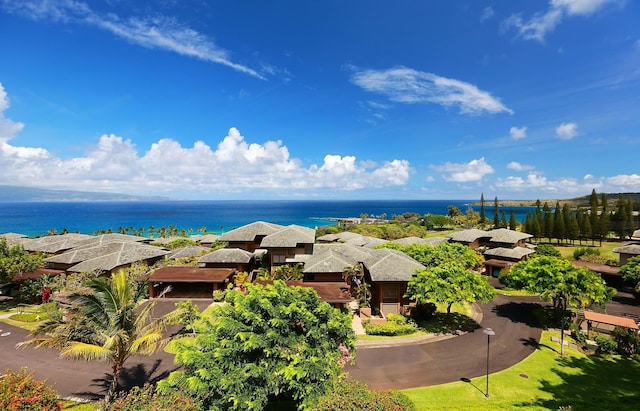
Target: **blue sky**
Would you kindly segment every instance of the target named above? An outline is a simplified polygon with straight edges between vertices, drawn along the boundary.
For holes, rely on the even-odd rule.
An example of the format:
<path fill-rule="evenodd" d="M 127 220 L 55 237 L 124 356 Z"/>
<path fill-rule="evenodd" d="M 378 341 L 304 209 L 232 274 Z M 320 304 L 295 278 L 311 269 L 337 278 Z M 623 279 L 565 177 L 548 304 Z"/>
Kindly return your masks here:
<path fill-rule="evenodd" d="M 567 198 L 597 192 L 640 192 L 640 2 L 628 0 L 474 1 L 283 1 L 152 1 L 0 0 L 0 184 L 166 196 L 193 199 L 350 199 L 477 199 L 481 197 L 506 199 Z"/>

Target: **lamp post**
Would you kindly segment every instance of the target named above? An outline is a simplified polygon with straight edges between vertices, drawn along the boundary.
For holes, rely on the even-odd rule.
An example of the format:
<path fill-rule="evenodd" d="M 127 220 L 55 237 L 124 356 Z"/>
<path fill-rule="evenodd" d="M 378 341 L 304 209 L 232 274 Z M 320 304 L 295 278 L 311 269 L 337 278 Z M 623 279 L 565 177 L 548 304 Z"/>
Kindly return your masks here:
<path fill-rule="evenodd" d="M 495 333 L 491 328 L 486 328 L 482 331 L 487 335 L 487 354 L 486 375 L 486 389 L 485 394 L 484 394 L 486 398 L 489 398 L 489 357 L 490 337 L 496 334 Z"/>

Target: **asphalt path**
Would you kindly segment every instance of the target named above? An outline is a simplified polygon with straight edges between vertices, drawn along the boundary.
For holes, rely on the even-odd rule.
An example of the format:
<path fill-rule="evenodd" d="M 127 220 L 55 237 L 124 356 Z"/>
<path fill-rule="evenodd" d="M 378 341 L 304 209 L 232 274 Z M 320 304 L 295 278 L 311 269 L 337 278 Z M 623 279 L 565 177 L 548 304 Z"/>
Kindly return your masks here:
<path fill-rule="evenodd" d="M 484 318 L 474 331 L 442 341 L 380 348 L 358 348 L 356 365 L 347 367 L 347 371 L 354 377 L 377 389 L 399 389 L 439 384 L 482 375 L 486 372 L 487 337 L 481 330 L 489 326 L 497 334 L 490 339 L 490 373 L 513 366 L 533 352 L 540 337 L 541 330 L 536 327 L 531 311 L 540 304 L 537 298 L 499 296 L 492 303 L 480 305 Z M 0 322 L 0 329 L 11 334 L 0 338 L 0 369 L 11 369 L 18 370 L 24 367 L 34 372 L 37 379 L 44 379 L 56 389 L 61 397 L 95 400 L 102 397 L 110 381 L 110 367 L 103 363 L 61 359 L 56 351 L 48 349 L 24 348 L 16 350 L 16 344 L 29 339 L 27 331 Z M 140 385 L 146 381 L 154 382 L 167 377 L 171 371 L 178 369 L 173 360 L 173 355 L 161 351 L 150 357 L 133 357 L 128 360 L 119 382 L 122 387 Z M 174 308 L 173 301 L 157 305 L 158 316 Z"/>
<path fill-rule="evenodd" d="M 446 383 L 485 375 L 487 368 L 487 348 L 489 348 L 489 369 L 491 373 L 511 367 L 533 353 L 540 339 L 542 329 L 537 327 L 532 311 L 542 305 L 537 297 L 514 297 L 499 295 L 491 303 L 480 305 L 483 315 L 482 321 L 476 329 L 463 335 L 449 339 L 412 345 L 402 345 L 380 348 L 361 348 L 357 350 L 356 364 L 345 369 L 353 377 L 376 389 L 404 389 Z M 483 328 L 491 328 L 496 333 L 490 338 L 483 332 Z"/>

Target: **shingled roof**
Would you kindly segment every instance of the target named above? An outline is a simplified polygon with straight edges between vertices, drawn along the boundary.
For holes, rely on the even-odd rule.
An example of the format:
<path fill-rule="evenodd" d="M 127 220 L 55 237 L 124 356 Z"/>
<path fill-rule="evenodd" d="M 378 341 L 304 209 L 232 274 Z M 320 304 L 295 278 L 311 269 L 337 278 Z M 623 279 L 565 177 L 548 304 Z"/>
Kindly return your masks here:
<path fill-rule="evenodd" d="M 26 235 L 17 233 L 3 233 L 5 234 L 0 234 L 0 239 L 4 238 L 6 240 L 8 247 L 12 247 L 18 244 L 21 244 L 29 238 Z"/>
<path fill-rule="evenodd" d="M 520 260 L 526 256 L 535 252 L 535 250 L 530 248 L 521 247 L 509 248 L 498 247 L 485 251 L 484 255 L 486 256 L 508 258 L 513 259 Z"/>
<path fill-rule="evenodd" d="M 408 282 L 414 274 L 416 270 L 421 270 L 426 268 L 421 264 L 401 251 L 383 248 L 370 250 L 371 256 L 363 262 L 370 275 L 372 281 L 376 282 L 385 281 L 395 281 Z"/>
<path fill-rule="evenodd" d="M 522 240 L 524 240 L 533 237 L 531 234 L 520 232 L 513 230 L 505 228 L 500 228 L 491 230 L 487 233 L 490 237 L 490 241 L 497 243 L 502 243 L 515 244 Z"/>
<path fill-rule="evenodd" d="M 371 255 L 367 250 L 347 244 L 318 244 L 314 246 L 314 253 L 304 261 L 305 264 L 303 273 L 331 273 L 342 272 L 345 267 L 353 265 L 363 261 Z"/>
<path fill-rule="evenodd" d="M 471 243 L 479 239 L 479 238 L 483 238 L 488 237 L 488 233 L 486 231 L 478 229 L 467 229 L 450 234 L 445 237 L 449 238 L 452 241 L 456 242 L 465 243 Z"/>
<path fill-rule="evenodd" d="M 33 252 L 57 253 L 68 250 L 76 247 L 82 243 L 82 241 L 93 238 L 92 236 L 84 234 L 72 233 L 68 233 L 68 234 L 45 236 L 27 240 L 22 243 L 25 250 Z"/>
<path fill-rule="evenodd" d="M 197 261 L 200 263 L 237 263 L 246 264 L 250 262 L 253 257 L 254 259 L 254 253 L 244 250 L 237 248 L 222 248 L 214 251 L 210 253 L 204 255 Z"/>
<path fill-rule="evenodd" d="M 176 259 L 193 257 L 202 255 L 202 254 L 211 250 L 212 249 L 204 247 L 193 245 L 195 246 L 189 246 L 181 248 L 174 250 L 168 254 L 168 259 Z"/>
<path fill-rule="evenodd" d="M 284 228 L 284 226 L 268 222 L 258 221 L 253 223 L 237 228 L 221 235 L 219 239 L 222 241 L 235 242 L 245 242 L 254 241 L 257 237 L 272 234 Z"/>
<path fill-rule="evenodd" d="M 626 245 L 614 248 L 612 251 L 616 253 L 622 254 L 635 255 L 640 255 L 640 244 L 628 244 Z"/>
<path fill-rule="evenodd" d="M 379 245 L 384 244 L 388 242 L 388 240 L 380 239 L 375 237 L 369 236 L 360 235 L 359 237 L 354 237 L 347 240 L 343 243 L 361 247 L 372 248 Z"/>
<path fill-rule="evenodd" d="M 222 283 L 229 279 L 235 272 L 235 269 L 223 268 L 205 268 L 185 266 L 166 266 L 154 271 L 149 277 L 150 282 L 197 282 Z"/>
<path fill-rule="evenodd" d="M 318 237 L 317 240 L 321 242 L 344 242 L 350 239 L 354 238 L 358 238 L 362 236 L 361 234 L 353 233 L 354 232 L 344 231 L 346 232 L 341 232 L 333 234 L 328 234 Z"/>
<path fill-rule="evenodd" d="M 315 229 L 305 227 L 297 225 L 290 225 L 264 237 L 261 242 L 260 247 L 269 248 L 292 248 L 297 246 L 300 244 L 313 244 L 315 241 Z"/>
<path fill-rule="evenodd" d="M 134 242 L 125 242 L 119 243 L 109 244 L 105 246 L 100 246 L 77 251 L 88 257 L 81 262 L 67 269 L 68 272 L 110 271 L 116 268 L 137 262 L 161 257 L 170 253 L 170 251 L 162 248 Z M 74 257 L 70 256 L 69 259 L 75 261 Z"/>

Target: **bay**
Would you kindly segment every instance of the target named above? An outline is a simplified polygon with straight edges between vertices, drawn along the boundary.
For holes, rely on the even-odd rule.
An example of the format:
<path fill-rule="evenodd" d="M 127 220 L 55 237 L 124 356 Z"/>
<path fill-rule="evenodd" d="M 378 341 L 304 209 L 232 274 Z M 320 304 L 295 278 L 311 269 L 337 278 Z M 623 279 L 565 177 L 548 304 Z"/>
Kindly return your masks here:
<path fill-rule="evenodd" d="M 239 201 L 199 201 L 69 202 L 0 202 L 0 233 L 14 232 L 32 236 L 45 235 L 51 229 L 91 234 L 99 230 L 129 228 L 167 227 L 171 225 L 179 229 L 192 230 L 195 235 L 200 227 L 206 227 L 208 232 L 224 232 L 257 221 L 264 221 L 284 225 L 295 224 L 312 228 L 336 224 L 332 218 L 359 217 L 364 213 L 373 216 L 386 214 L 387 218 L 407 212 L 439 214 L 447 214 L 449 205 L 454 205 L 464 212 L 474 200 L 345 200 Z M 531 207 L 514 207 L 518 221 L 522 220 Z M 486 206 L 487 218 L 493 217 L 492 207 Z M 500 209 L 509 215 L 511 208 Z"/>

